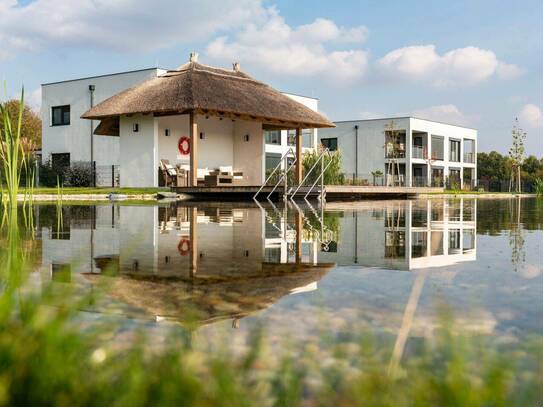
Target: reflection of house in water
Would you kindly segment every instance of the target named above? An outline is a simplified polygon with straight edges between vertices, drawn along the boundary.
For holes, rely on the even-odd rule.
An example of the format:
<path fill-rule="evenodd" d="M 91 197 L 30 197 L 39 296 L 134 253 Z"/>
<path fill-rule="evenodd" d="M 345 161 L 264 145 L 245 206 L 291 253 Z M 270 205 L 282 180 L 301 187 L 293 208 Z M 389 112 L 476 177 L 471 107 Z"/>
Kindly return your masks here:
<path fill-rule="evenodd" d="M 315 289 L 317 283 L 333 264 L 316 264 L 316 258 L 311 261 L 303 251 L 307 244 L 302 242 L 301 221 L 298 228 L 290 226 L 289 233 L 294 239 L 285 244 L 286 254 L 277 258 L 270 254 L 267 240 L 264 235 L 267 221 L 256 208 L 240 209 L 204 206 L 121 206 L 105 205 L 93 207 L 65 207 L 60 218 L 55 206 L 42 207 L 41 226 L 43 245 L 43 264 L 56 281 L 74 281 L 93 285 L 105 282 L 110 297 L 137 315 L 156 316 L 205 323 L 227 318 L 237 319 L 268 307 L 286 295 Z"/>
<path fill-rule="evenodd" d="M 339 244 L 336 253 L 321 253 L 318 259 L 324 261 L 333 259 L 340 265 L 358 265 L 399 269 L 415 269 L 451 265 L 459 262 L 476 260 L 476 199 L 444 200 L 431 200 L 415 201 L 388 201 L 380 203 L 358 203 L 354 206 L 341 206 L 344 210 Z"/>

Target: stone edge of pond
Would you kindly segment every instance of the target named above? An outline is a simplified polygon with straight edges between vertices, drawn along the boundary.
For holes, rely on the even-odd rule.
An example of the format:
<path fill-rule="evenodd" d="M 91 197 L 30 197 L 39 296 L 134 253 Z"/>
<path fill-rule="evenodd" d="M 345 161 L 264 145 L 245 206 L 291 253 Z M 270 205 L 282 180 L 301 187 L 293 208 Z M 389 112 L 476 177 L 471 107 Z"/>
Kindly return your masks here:
<path fill-rule="evenodd" d="M 438 193 L 436 194 L 418 194 L 416 198 L 482 198 L 493 199 L 506 198 L 508 199 L 513 197 L 528 198 L 533 198 L 538 196 L 535 194 L 529 194 L 499 193 L 477 193 L 473 194 L 463 193 L 458 194 L 450 193 Z"/>
<path fill-rule="evenodd" d="M 55 201 L 62 200 L 63 202 L 72 201 L 112 201 L 135 200 L 154 201 L 158 201 L 157 194 L 65 194 L 61 195 L 53 194 L 37 194 L 33 196 L 33 201 Z M 24 195 L 18 195 L 18 201 L 24 201 Z"/>

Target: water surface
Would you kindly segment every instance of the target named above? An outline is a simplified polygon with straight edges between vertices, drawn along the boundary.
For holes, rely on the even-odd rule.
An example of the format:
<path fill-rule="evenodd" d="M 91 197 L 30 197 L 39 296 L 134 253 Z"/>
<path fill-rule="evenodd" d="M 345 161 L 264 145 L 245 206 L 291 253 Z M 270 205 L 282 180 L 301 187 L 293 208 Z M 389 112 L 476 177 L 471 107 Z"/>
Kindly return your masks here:
<path fill-rule="evenodd" d="M 101 294 L 98 301 L 81 310 L 94 318 L 119 317 L 125 328 L 143 324 L 151 333 L 164 324 L 188 325 L 203 335 L 218 328 L 228 331 L 233 339 L 240 338 L 254 325 L 264 323 L 269 337 L 307 338 L 316 333 L 342 331 L 351 326 L 363 326 L 377 333 L 396 334 L 407 320 L 410 340 L 431 336 L 442 304 L 451 306 L 463 329 L 492 334 L 500 340 L 512 341 L 533 333 L 542 333 L 543 263 L 543 200 L 515 199 L 436 199 L 405 201 L 373 201 L 350 203 L 328 203 L 323 209 L 314 204 L 265 205 L 261 207 L 240 203 L 188 203 L 149 205 L 102 204 L 93 206 L 79 205 L 36 205 L 35 212 L 40 270 L 33 277 L 35 281 L 74 285 L 85 292 L 95 290 Z"/>

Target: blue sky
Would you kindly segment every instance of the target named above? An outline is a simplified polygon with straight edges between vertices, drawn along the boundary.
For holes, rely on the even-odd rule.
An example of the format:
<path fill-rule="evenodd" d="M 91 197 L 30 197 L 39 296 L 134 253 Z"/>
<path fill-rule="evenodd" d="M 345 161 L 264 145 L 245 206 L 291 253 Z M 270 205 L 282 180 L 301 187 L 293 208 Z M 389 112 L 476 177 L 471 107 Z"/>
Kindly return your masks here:
<path fill-rule="evenodd" d="M 527 151 L 543 157 L 543 53 L 541 20 L 543 16 L 543 2 L 534 0 L 511 2 L 483 0 L 459 1 L 363 1 L 157 0 L 153 2 L 136 0 L 42 0 L 27 1 L 0 0 L 0 76 L 7 80 L 10 95 L 15 95 L 23 82 L 33 106 L 39 106 L 39 83 L 154 66 L 173 68 L 185 62 L 191 50 L 199 51 L 201 63 L 230 67 L 232 62 L 240 60 L 243 70 L 281 90 L 319 97 L 321 110 L 332 120 L 340 120 L 409 114 L 460 124 L 479 129 L 479 151 L 497 150 L 505 153 L 509 147 L 511 125 L 517 115 L 528 134 Z"/>

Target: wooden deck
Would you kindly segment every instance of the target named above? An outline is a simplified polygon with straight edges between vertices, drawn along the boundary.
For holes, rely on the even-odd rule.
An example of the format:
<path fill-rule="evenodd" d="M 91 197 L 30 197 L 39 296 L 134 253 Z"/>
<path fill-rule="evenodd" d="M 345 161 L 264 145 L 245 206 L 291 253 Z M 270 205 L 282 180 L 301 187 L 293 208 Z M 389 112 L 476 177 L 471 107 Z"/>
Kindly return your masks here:
<path fill-rule="evenodd" d="M 362 186 L 350 186 L 346 185 L 342 186 L 329 185 L 325 186 L 326 200 L 330 201 L 335 200 L 380 199 L 385 198 L 404 198 L 415 197 L 419 194 L 436 193 L 443 192 L 443 188 L 417 187 L 384 187 Z M 172 191 L 178 194 L 179 199 L 209 200 L 210 199 L 233 200 L 243 200 L 252 199 L 255 193 L 259 190 L 260 186 L 228 186 L 210 187 L 200 186 L 198 187 L 172 187 Z M 278 187 L 271 198 L 276 201 L 281 198 L 283 194 L 283 188 Z M 273 187 L 264 187 L 259 195 L 259 199 L 265 199 Z M 298 196 L 303 197 L 301 195 L 303 188 L 301 188 Z"/>

